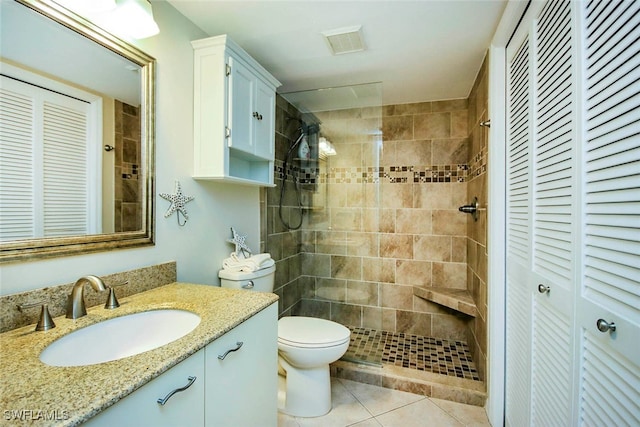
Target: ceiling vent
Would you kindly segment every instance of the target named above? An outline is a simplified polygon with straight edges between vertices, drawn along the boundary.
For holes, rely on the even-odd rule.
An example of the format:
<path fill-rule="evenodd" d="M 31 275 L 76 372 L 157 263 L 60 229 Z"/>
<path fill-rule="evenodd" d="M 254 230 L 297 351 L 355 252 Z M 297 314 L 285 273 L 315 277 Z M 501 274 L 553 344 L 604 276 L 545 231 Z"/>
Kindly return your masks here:
<path fill-rule="evenodd" d="M 362 37 L 361 26 L 354 26 L 326 31 L 321 33 L 325 38 L 329 47 L 334 55 L 336 55 L 357 52 L 365 50 L 365 46 Z"/>

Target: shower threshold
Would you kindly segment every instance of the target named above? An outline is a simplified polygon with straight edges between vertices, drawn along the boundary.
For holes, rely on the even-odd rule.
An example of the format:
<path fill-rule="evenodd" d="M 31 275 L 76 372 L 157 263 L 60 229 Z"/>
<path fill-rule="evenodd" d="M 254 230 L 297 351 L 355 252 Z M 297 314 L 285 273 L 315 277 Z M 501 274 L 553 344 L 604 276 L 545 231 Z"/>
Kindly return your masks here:
<path fill-rule="evenodd" d="M 485 384 L 480 379 L 467 344 L 463 341 L 457 341 L 363 328 L 351 328 L 351 340 L 349 348 L 343 357 L 331 365 L 331 372 L 333 376 L 385 387 L 483 407 L 486 399 Z"/>

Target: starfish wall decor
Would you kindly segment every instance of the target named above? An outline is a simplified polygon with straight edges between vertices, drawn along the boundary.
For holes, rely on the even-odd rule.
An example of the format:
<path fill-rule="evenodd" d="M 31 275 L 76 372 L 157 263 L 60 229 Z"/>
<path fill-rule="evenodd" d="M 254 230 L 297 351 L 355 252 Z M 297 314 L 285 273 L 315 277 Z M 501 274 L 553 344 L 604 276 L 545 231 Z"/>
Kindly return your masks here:
<path fill-rule="evenodd" d="M 190 201 L 194 200 L 195 196 L 185 196 L 182 191 L 179 181 L 175 181 L 175 190 L 174 194 L 164 193 L 160 193 L 161 197 L 171 202 L 171 204 L 167 211 L 165 212 L 164 217 L 167 218 L 177 211 L 178 224 L 181 226 L 185 225 L 188 219 L 188 214 L 185 205 Z M 184 217 L 185 221 L 181 224 L 179 214 L 181 213 Z"/>

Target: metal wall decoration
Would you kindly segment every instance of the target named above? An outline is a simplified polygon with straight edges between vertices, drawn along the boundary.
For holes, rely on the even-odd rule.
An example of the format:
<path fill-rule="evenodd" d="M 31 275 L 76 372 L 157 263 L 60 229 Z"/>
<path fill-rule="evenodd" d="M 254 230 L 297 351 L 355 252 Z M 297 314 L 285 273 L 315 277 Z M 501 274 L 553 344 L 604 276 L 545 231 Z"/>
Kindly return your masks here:
<path fill-rule="evenodd" d="M 160 197 L 161 197 L 171 202 L 170 206 L 164 215 L 165 218 L 167 218 L 177 211 L 177 218 L 179 226 L 184 226 L 188 219 L 188 214 L 185 205 L 190 201 L 194 200 L 195 196 L 185 196 L 182 191 L 179 181 L 175 181 L 175 190 L 173 194 L 165 193 L 160 193 Z M 182 223 L 180 220 L 180 214 L 184 215 L 184 220 Z"/>

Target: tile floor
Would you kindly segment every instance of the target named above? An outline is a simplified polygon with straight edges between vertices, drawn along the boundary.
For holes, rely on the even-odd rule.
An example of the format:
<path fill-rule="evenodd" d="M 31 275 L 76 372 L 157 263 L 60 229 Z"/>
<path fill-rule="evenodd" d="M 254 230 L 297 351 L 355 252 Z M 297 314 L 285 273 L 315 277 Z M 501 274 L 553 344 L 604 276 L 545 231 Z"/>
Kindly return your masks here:
<path fill-rule="evenodd" d="M 332 378 L 332 410 L 325 416 L 313 418 L 297 418 L 278 413 L 278 427 L 344 427 L 351 426 L 358 427 L 391 426 L 408 427 L 418 426 L 451 427 L 471 426 L 486 427 L 490 426 L 483 407 L 473 406 L 375 386 L 343 379 Z"/>

